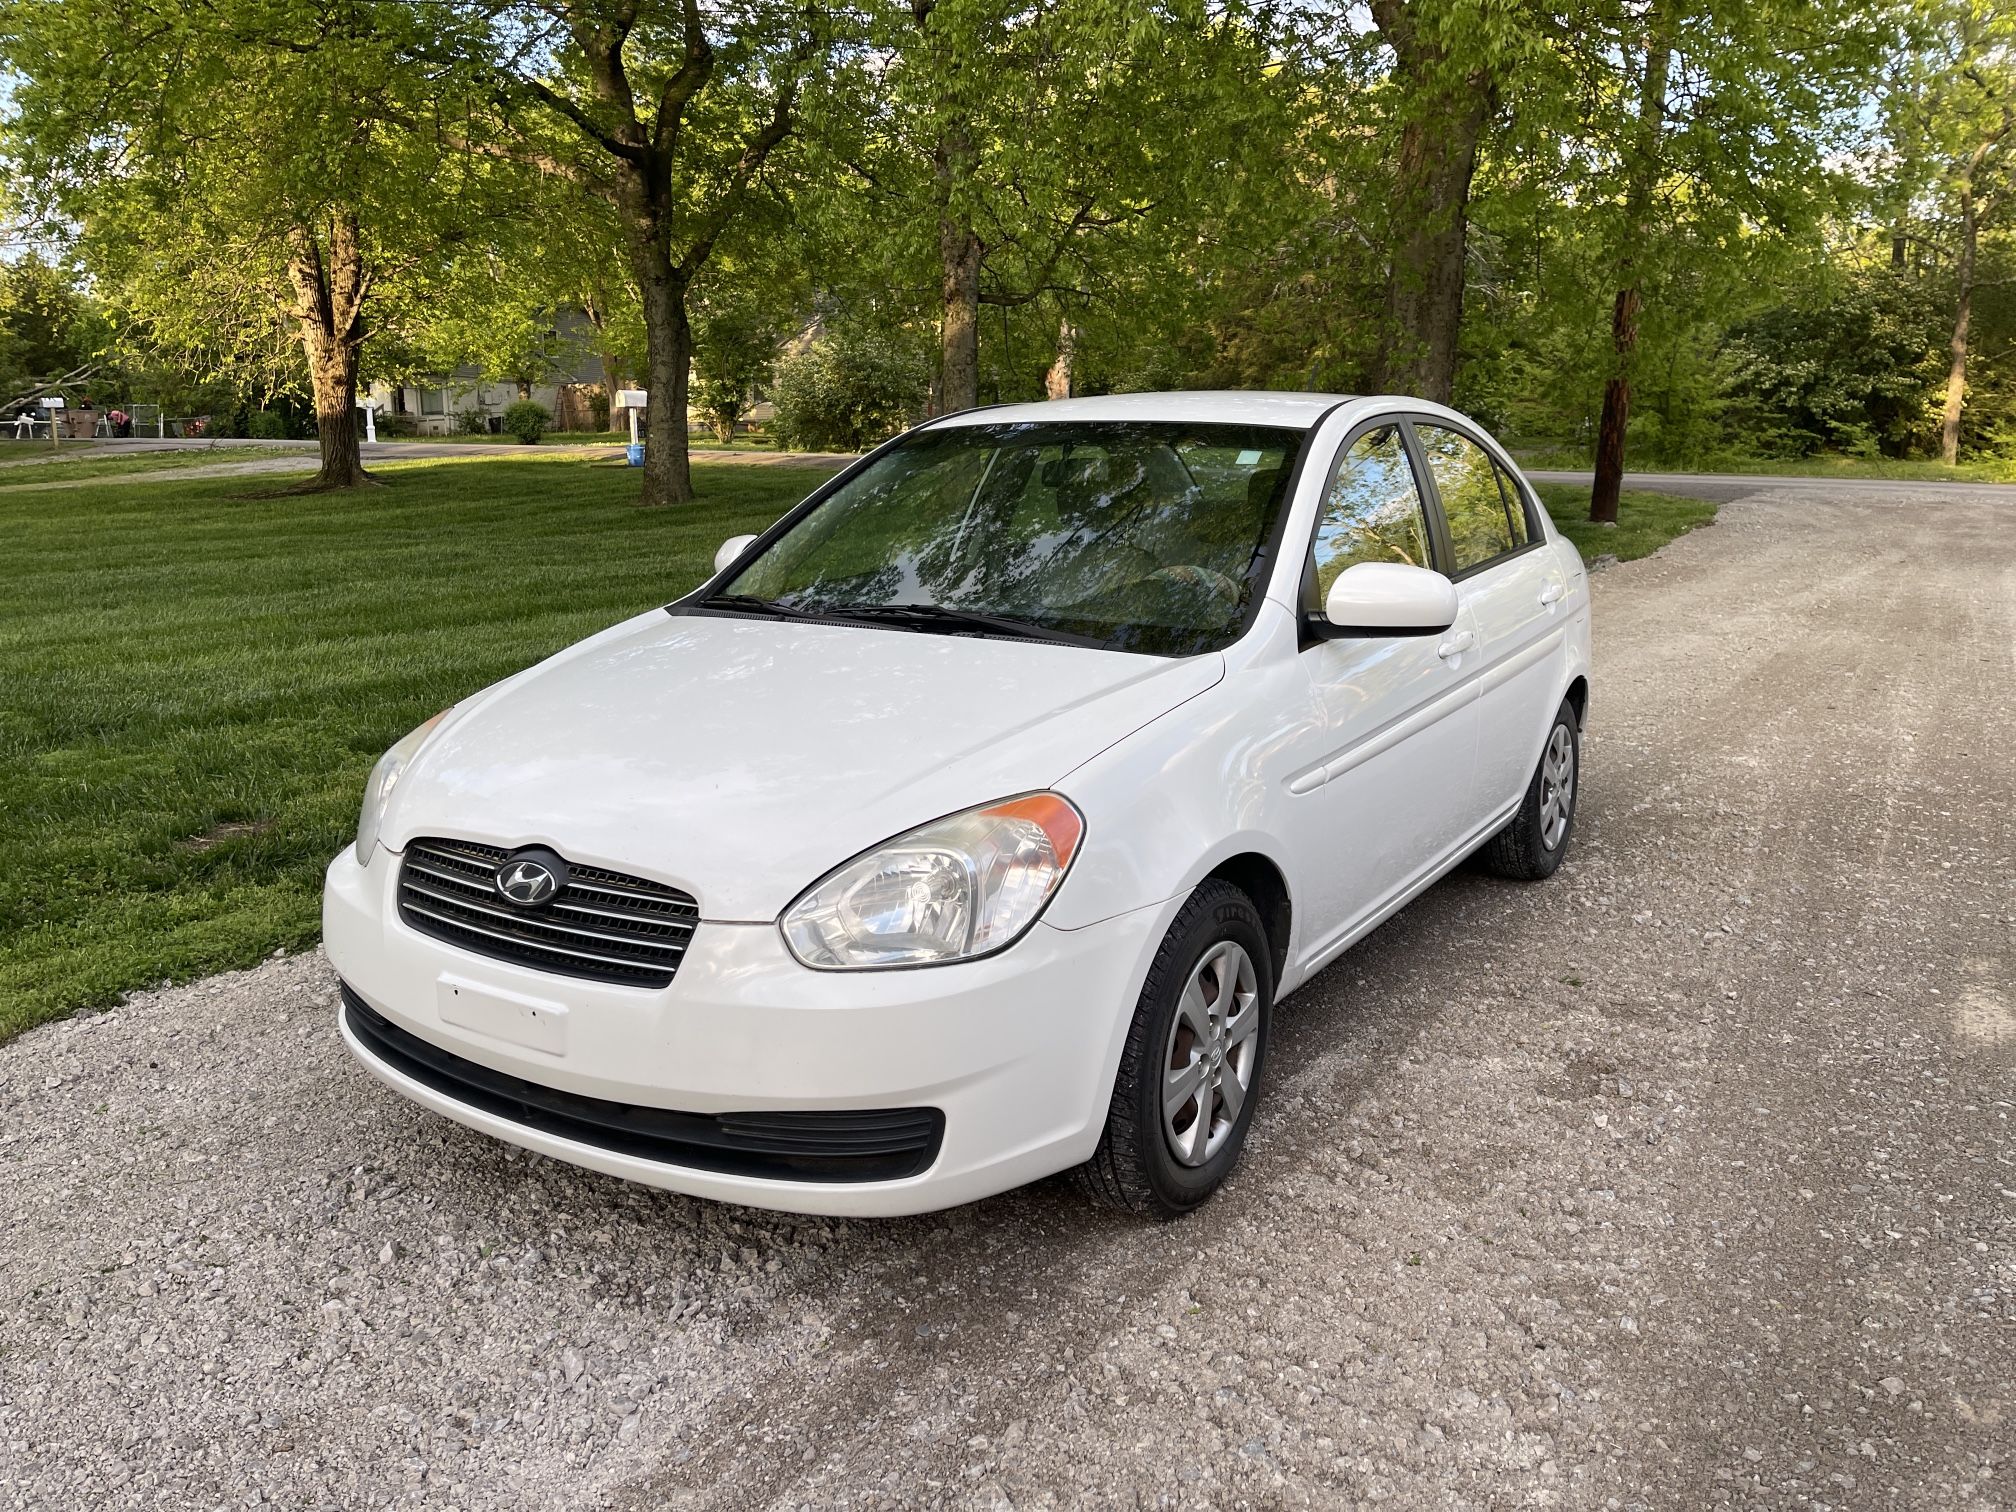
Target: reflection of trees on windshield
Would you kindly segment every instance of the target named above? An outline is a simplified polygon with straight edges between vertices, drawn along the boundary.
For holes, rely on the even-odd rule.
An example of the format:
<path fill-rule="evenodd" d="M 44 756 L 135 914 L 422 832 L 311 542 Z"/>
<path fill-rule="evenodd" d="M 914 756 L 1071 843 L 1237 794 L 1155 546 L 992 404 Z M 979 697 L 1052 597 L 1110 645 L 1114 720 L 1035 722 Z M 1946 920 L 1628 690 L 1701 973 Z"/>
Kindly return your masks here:
<path fill-rule="evenodd" d="M 1250 596 L 1253 564 L 1282 507 L 1287 469 L 1300 433 L 1248 427 L 1084 424 L 962 427 L 927 434 L 888 455 L 825 501 L 727 589 L 817 610 L 900 604 L 925 604 L 1009 616 L 1160 651 L 1233 629 Z"/>

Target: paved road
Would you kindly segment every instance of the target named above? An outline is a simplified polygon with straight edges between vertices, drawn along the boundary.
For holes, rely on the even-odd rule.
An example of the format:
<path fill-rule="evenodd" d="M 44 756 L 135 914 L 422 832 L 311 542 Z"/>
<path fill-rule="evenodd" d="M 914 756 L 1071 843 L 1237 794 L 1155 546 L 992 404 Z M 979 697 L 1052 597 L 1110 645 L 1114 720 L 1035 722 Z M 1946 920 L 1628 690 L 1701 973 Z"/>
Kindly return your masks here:
<path fill-rule="evenodd" d="M 2010 1507 L 2016 1465 L 2016 959 L 2010 738 L 2016 535 L 2002 506 L 1942 495 L 1785 489 L 1728 506 L 1719 524 L 1597 578 L 1597 688 L 1578 849 L 1556 880 L 1527 888 L 1466 874 L 1441 885 L 1284 1006 L 1267 1100 L 1246 1165 L 1209 1209 L 1165 1229 L 1090 1214 L 1058 1183 L 933 1218 L 873 1224 L 796 1221 L 643 1192 L 494 1145 L 394 1100 L 345 1063 L 331 1030 L 333 983 L 313 955 L 140 999 L 109 1014 L 33 1032 L 0 1054 L 0 1506 L 420 1505 L 477 1508 L 950 1505 Z"/>

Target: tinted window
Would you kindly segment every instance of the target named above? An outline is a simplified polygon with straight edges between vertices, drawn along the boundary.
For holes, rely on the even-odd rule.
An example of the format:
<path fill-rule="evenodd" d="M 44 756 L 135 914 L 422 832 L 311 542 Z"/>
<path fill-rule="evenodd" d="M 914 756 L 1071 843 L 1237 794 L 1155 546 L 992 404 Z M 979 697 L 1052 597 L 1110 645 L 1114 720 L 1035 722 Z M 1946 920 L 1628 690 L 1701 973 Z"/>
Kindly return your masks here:
<path fill-rule="evenodd" d="M 1495 464 L 1483 449 L 1456 431 L 1435 425 L 1417 424 L 1416 432 L 1441 498 L 1451 535 L 1455 571 L 1461 572 L 1515 549 L 1515 542 Z"/>
<path fill-rule="evenodd" d="M 851 611 L 926 607 L 995 616 L 1128 650 L 1190 655 L 1224 645 L 1243 625 L 1262 578 L 1302 431 L 1208 424 L 1082 422 L 1045 424 L 948 426 L 924 431 L 883 455 L 821 502 L 723 587 L 722 593 L 841 618 Z"/>
<path fill-rule="evenodd" d="M 1313 563 L 1314 609 L 1321 606 L 1338 574 L 1361 562 L 1386 562 L 1425 567 L 1432 566 L 1427 525 L 1418 486 L 1398 425 L 1384 425 L 1364 433 L 1351 444 L 1325 497 L 1314 536 Z"/>
<path fill-rule="evenodd" d="M 1497 469 L 1500 486 L 1505 499 L 1515 547 L 1527 545 L 1534 537 L 1521 490 L 1509 473 L 1501 465 Z"/>

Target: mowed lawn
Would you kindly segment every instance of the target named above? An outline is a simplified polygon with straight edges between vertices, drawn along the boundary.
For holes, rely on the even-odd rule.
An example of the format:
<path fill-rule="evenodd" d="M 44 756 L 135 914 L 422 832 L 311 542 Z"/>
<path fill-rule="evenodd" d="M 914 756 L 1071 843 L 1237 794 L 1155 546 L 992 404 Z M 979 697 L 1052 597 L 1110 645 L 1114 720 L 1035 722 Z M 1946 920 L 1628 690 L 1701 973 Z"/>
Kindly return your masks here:
<path fill-rule="evenodd" d="M 269 476 L 0 495 L 0 829 L 9 839 L 0 875 L 0 1039 L 79 1007 L 109 1004 L 131 989 L 250 964 L 277 948 L 302 949 L 316 941 L 321 869 L 352 837 L 363 780 L 378 754 L 422 718 L 595 630 L 683 593 L 703 578 L 723 538 L 766 525 L 829 475 L 826 470 L 728 465 L 695 469 L 703 500 L 676 510 L 638 509 L 634 472 L 568 460 L 465 461 L 398 464 L 379 471 L 386 486 L 349 496 L 254 497 L 280 486 Z"/>

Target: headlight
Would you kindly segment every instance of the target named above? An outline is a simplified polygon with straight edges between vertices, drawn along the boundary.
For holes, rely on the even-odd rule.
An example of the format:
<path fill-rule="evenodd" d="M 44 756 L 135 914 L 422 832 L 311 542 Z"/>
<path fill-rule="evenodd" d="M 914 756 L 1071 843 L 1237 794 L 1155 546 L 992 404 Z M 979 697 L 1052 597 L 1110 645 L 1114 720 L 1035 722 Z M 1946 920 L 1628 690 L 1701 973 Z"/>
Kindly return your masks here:
<path fill-rule="evenodd" d="M 417 727 L 388 750 L 374 767 L 365 789 L 356 838 L 356 854 L 360 865 L 367 865 L 374 850 L 388 801 L 401 775 L 424 742 L 450 711 L 444 710 Z"/>
<path fill-rule="evenodd" d="M 792 954 L 805 965 L 826 969 L 855 969 L 933 964 L 973 958 L 1007 948 L 1035 922 L 1067 870 L 1084 831 L 1078 810 L 1059 795 L 1042 792 L 944 818 L 901 836 L 835 870 L 804 893 L 785 913 L 780 924 Z"/>

